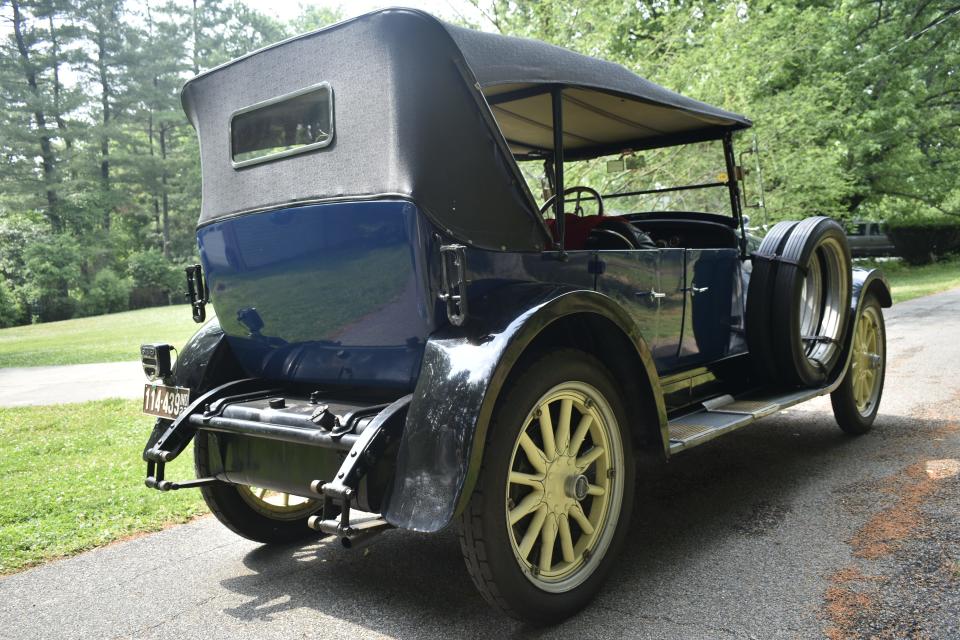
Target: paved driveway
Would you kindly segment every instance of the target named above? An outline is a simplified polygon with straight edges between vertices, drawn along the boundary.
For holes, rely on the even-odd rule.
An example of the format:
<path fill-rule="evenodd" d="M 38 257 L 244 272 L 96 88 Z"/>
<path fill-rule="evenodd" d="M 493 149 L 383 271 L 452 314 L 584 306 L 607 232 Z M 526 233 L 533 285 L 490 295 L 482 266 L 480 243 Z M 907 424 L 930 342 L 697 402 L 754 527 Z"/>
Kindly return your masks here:
<path fill-rule="evenodd" d="M 366 551 L 345 552 L 331 544 L 267 548 L 236 538 L 211 517 L 0 579 L 0 638 L 168 638 L 172 639 L 409 638 L 732 638 L 903 637 L 960 638 L 960 503 L 960 290 L 899 305 L 888 314 L 890 365 L 882 412 L 873 434 L 848 439 L 834 426 L 827 401 L 811 403 L 680 455 L 667 464 L 643 466 L 630 544 L 601 595 L 589 609 L 552 631 L 533 631 L 489 611 L 469 583 L 454 532 L 431 536 L 391 530 Z"/>
<path fill-rule="evenodd" d="M 0 407 L 11 407 L 31 405 L 44 405 L 79 402 L 119 397 L 124 398 L 142 397 L 145 378 L 139 362 L 107 363 L 13 368 L 0 368 Z"/>

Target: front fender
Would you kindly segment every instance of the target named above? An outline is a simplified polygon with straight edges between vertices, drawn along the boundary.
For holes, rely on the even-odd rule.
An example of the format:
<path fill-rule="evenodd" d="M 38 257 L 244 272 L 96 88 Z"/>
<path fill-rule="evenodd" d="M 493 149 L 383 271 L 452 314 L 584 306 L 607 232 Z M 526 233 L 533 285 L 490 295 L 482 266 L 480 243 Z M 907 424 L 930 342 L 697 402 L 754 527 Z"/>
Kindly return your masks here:
<path fill-rule="evenodd" d="M 536 336 L 554 321 L 569 315 L 587 313 L 598 314 L 614 322 L 631 341 L 654 389 L 652 393 L 660 419 L 661 435 L 666 437 L 666 413 L 652 356 L 644 340 L 623 308 L 610 298 L 594 291 L 547 284 L 514 284 L 494 291 L 471 305 L 471 321 L 461 328 L 449 326 L 434 334 L 426 344 L 421 370 L 410 407 L 399 449 L 394 483 L 384 513 L 386 520 L 397 527 L 427 532 L 437 531 L 448 525 L 469 499 L 480 468 L 489 420 L 500 392 L 512 368 Z"/>
<path fill-rule="evenodd" d="M 892 306 L 892 297 L 890 285 L 880 268 L 871 268 L 855 267 L 852 271 L 852 285 L 851 310 L 856 318 L 866 293 L 871 292 L 877 296 L 883 308 L 888 308 Z"/>
<path fill-rule="evenodd" d="M 852 271 L 852 290 L 850 310 L 848 321 L 847 344 L 846 342 L 841 360 L 844 364 L 840 367 L 827 387 L 826 391 L 833 391 L 841 384 L 850 364 L 852 353 L 852 345 L 856 328 L 856 324 L 859 320 L 861 309 L 868 294 L 872 294 L 877 297 L 882 308 L 888 308 L 892 306 L 892 295 L 889 283 L 880 269 L 874 268 L 869 269 L 855 266 Z"/>

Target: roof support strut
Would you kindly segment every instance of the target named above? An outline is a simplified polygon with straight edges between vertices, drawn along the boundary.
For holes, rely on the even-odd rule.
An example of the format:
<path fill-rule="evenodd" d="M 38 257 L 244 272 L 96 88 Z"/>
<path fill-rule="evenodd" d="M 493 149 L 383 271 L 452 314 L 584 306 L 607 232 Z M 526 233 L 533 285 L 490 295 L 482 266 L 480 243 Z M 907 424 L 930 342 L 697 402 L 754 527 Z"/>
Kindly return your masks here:
<path fill-rule="evenodd" d="M 551 90 L 552 104 L 553 145 L 553 160 L 555 189 L 554 208 L 557 233 L 561 254 L 565 253 L 564 185 L 564 166 L 562 96 L 562 86 L 554 85 Z"/>
<path fill-rule="evenodd" d="M 724 135 L 722 140 L 726 167 L 727 179 L 731 203 L 731 210 L 736 222 L 740 228 L 740 248 L 742 257 L 746 257 L 747 240 L 746 236 L 744 220 L 741 207 L 741 203 L 737 175 L 737 168 L 732 139 L 732 132 L 727 131 Z"/>

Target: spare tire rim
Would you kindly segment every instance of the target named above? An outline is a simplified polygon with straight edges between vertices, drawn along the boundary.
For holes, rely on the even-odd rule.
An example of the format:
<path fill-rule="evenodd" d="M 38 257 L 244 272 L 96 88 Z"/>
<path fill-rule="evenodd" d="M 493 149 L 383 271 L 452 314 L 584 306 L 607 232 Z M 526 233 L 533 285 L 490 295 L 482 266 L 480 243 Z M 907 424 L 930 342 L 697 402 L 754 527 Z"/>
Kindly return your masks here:
<path fill-rule="evenodd" d="M 301 496 L 272 490 L 266 488 L 243 485 L 237 485 L 237 489 L 241 497 L 249 506 L 262 515 L 275 519 L 294 520 L 309 516 L 316 510 L 318 501 Z"/>
<path fill-rule="evenodd" d="M 844 248 L 839 241 L 833 238 L 826 238 L 815 250 L 809 261 L 801 289 L 800 305 L 798 309 L 800 332 L 806 358 L 820 367 L 829 366 L 838 351 L 849 285 L 849 280 Z"/>
<path fill-rule="evenodd" d="M 624 457 L 619 427 L 610 405 L 597 389 L 583 382 L 565 382 L 544 394 L 527 417 L 513 448 L 506 487 L 505 511 L 508 534 L 515 558 L 526 576 L 541 590 L 557 593 L 572 590 L 590 577 L 602 561 L 615 533 L 623 495 L 622 481 Z"/>
<path fill-rule="evenodd" d="M 880 332 L 879 313 L 875 307 L 867 306 L 859 317 L 853 340 L 851 369 L 849 373 L 852 377 L 852 390 L 857 411 L 864 417 L 871 415 L 875 409 L 881 389 L 881 376 L 884 363 L 884 347 Z"/>

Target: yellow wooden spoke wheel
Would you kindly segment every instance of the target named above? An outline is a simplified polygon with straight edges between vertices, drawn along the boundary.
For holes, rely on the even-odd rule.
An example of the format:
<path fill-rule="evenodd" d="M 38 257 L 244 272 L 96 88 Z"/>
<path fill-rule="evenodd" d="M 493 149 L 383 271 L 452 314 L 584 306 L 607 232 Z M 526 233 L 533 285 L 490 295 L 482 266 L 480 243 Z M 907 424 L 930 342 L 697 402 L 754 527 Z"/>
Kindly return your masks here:
<path fill-rule="evenodd" d="M 492 416 L 477 487 L 461 517 L 461 544 L 469 573 L 486 600 L 509 615 L 537 624 L 552 624 L 580 610 L 595 595 L 625 541 L 632 503 L 634 471 L 626 411 L 618 383 L 595 357 L 574 349 L 556 349 L 525 365 L 510 381 Z"/>
<path fill-rule="evenodd" d="M 839 426 L 848 433 L 856 435 L 869 431 L 877 415 L 884 384 L 886 359 L 885 342 L 885 330 L 880 302 L 872 295 L 868 294 L 857 318 L 850 344 L 850 358 L 849 365 L 843 380 L 837 389 L 830 394 L 835 418 Z"/>
<path fill-rule="evenodd" d="M 510 538 L 515 556 L 531 580 L 546 591 L 565 591 L 575 586 L 588 576 L 609 544 L 617 516 L 610 508 L 612 503 L 619 505 L 622 489 L 616 473 L 623 463 L 622 446 L 614 417 L 608 403 L 597 390 L 582 382 L 567 382 L 551 389 L 528 416 L 514 447 L 505 498 Z"/>
<path fill-rule="evenodd" d="M 851 367 L 849 374 L 853 379 L 853 394 L 857 409 L 863 415 L 869 415 L 872 411 L 880 391 L 880 379 L 879 370 L 883 361 L 883 347 L 879 326 L 879 311 L 871 305 L 865 309 L 858 322 L 854 337 Z"/>
<path fill-rule="evenodd" d="M 322 508 L 322 501 L 260 487 L 232 484 L 224 482 L 201 487 L 201 493 L 210 510 L 218 520 L 237 534 L 262 543 L 273 544 L 284 544 L 321 537 L 319 533 L 308 527 L 307 520 Z M 197 477 L 207 477 L 213 475 L 211 468 L 211 434 L 201 432 L 196 435 L 194 442 L 194 454 Z"/>
<path fill-rule="evenodd" d="M 317 507 L 317 501 L 309 498 L 259 487 L 238 485 L 237 490 L 241 497 L 256 511 L 262 514 L 276 519 L 291 520 L 301 519 L 313 513 Z"/>

